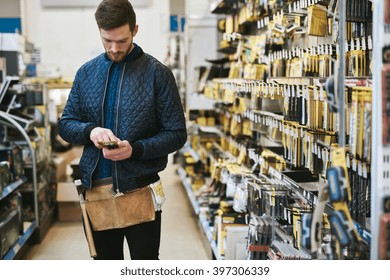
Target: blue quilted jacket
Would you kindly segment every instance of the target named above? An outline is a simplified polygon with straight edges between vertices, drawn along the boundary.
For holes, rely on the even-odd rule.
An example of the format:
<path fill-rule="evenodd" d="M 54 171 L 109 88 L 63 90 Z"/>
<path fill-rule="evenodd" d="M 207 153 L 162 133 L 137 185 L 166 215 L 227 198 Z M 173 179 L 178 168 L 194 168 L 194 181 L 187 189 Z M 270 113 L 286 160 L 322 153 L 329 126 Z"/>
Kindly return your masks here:
<path fill-rule="evenodd" d="M 113 133 L 122 140 L 128 140 L 133 148 L 133 155 L 128 159 L 114 162 L 112 173 L 114 186 L 123 192 L 147 185 L 160 179 L 158 173 L 166 167 L 168 154 L 178 150 L 185 144 L 187 137 L 185 118 L 175 80 L 170 70 L 155 58 L 143 52 L 141 48 L 136 45 L 136 55 L 126 59 L 121 78 L 116 116 Z M 100 150 L 95 147 L 89 137 L 91 130 L 96 127 L 104 127 L 104 103 L 109 72 L 112 63 L 105 54 L 101 54 L 83 65 L 77 72 L 64 110 L 58 124 L 59 134 L 66 141 L 70 143 L 84 145 L 82 156 L 79 165 L 82 172 L 82 184 L 88 188 L 92 188 L 92 175 L 98 163 Z"/>

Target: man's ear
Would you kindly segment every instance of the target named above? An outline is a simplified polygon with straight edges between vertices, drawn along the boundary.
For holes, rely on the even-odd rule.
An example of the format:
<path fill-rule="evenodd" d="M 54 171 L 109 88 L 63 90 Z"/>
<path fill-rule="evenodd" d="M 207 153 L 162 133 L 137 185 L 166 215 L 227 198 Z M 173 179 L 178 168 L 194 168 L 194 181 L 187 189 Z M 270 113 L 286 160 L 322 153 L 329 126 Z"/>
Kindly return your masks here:
<path fill-rule="evenodd" d="M 138 31 L 138 25 L 135 25 L 134 29 L 132 33 L 133 33 L 133 37 L 135 37 Z"/>

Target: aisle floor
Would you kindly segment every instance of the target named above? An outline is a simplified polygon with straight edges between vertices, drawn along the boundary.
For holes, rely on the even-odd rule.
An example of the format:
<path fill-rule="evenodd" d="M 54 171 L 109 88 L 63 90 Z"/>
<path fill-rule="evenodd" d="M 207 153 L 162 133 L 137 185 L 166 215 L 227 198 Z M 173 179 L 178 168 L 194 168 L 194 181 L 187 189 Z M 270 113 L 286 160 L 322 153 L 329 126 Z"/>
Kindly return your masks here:
<path fill-rule="evenodd" d="M 167 169 L 160 174 L 167 199 L 163 207 L 162 224 L 162 237 L 160 249 L 160 260 L 208 260 L 211 256 L 211 250 L 207 243 L 206 238 L 198 225 L 198 220 L 188 200 L 187 195 L 176 172 L 177 166 L 173 164 L 168 164 Z M 51 227 L 40 244 L 34 245 L 23 258 L 27 260 L 86 260 L 90 259 L 87 245 L 83 231 L 81 222 L 60 222 L 56 221 Z M 125 258 L 129 259 L 128 249 L 125 249 Z"/>

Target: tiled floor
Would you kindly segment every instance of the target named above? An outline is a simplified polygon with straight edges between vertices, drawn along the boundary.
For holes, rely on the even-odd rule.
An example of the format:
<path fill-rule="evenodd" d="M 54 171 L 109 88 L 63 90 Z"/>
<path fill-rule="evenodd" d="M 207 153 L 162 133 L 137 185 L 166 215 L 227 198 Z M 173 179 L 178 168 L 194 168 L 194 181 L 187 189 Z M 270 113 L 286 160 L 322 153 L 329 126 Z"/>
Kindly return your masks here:
<path fill-rule="evenodd" d="M 211 256 L 211 250 L 207 245 L 204 234 L 199 228 L 197 219 L 189 202 L 184 189 L 181 184 L 180 179 L 176 173 L 176 166 L 170 163 L 166 170 L 160 174 L 162 179 L 164 189 L 167 199 L 163 207 L 162 226 L 162 238 L 160 250 L 160 259 L 165 260 L 208 260 Z M 23 257 L 28 260 L 85 260 L 90 259 L 87 244 L 84 235 L 81 222 L 64 223 L 56 222 L 49 230 L 42 242 L 34 247 Z M 125 256 L 128 258 L 128 249 Z"/>

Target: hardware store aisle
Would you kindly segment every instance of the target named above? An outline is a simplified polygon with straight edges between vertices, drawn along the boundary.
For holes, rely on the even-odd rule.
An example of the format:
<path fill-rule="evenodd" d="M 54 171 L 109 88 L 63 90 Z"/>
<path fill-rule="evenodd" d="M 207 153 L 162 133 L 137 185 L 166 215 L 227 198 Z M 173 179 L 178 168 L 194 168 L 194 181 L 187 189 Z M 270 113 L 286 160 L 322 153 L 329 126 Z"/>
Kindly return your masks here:
<path fill-rule="evenodd" d="M 160 259 L 165 260 L 206 260 L 211 258 L 211 250 L 205 243 L 205 237 L 198 225 L 198 220 L 194 213 L 191 205 L 188 200 L 187 195 L 176 172 L 176 166 L 169 163 L 167 168 L 164 172 L 160 173 L 167 199 L 163 207 L 162 226 L 162 237 L 160 251 Z M 81 222 L 55 222 L 39 245 L 34 245 L 24 257 L 24 259 L 33 260 L 83 260 L 90 259 L 87 244 L 84 235 Z M 127 248 L 125 254 L 128 259 L 128 250 Z"/>

